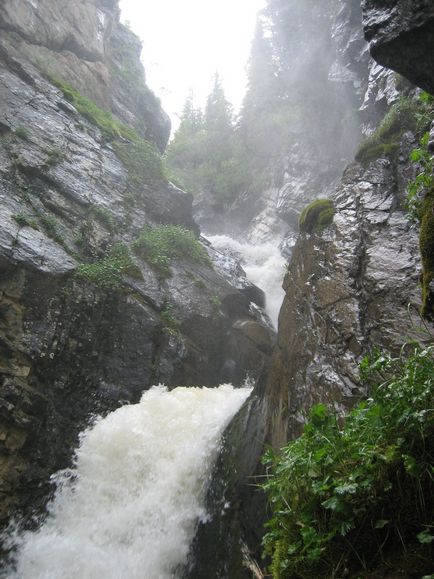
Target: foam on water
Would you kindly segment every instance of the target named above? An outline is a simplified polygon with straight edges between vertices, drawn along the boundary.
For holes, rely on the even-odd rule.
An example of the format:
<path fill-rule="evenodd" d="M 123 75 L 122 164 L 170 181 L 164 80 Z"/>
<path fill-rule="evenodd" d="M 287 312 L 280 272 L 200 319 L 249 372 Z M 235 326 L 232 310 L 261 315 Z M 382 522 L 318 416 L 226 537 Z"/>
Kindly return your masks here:
<path fill-rule="evenodd" d="M 276 328 L 280 309 L 284 296 L 284 292 L 282 288 L 282 283 L 286 261 L 281 254 L 277 244 L 272 241 L 266 242 L 258 242 L 257 244 L 240 242 L 226 235 L 216 235 L 214 236 L 206 236 L 215 248 L 221 251 L 228 250 L 236 255 L 240 256 L 243 268 L 249 280 L 265 292 L 266 296 L 266 310 Z"/>
<path fill-rule="evenodd" d="M 250 388 L 235 389 L 227 384 L 214 389 L 204 388 L 177 388 L 170 391 L 160 385 L 145 392 L 139 404 L 125 406 L 99 420 L 82 435 L 73 470 L 56 474 L 58 487 L 47 518 L 39 530 L 9 537 L 9 543 L 17 544 L 16 568 L 2 575 L 10 579 L 163 579 L 176 577 L 176 569 L 185 562 L 199 520 L 205 518 L 204 498 L 212 467 L 217 456 L 222 432 L 250 394 Z"/>

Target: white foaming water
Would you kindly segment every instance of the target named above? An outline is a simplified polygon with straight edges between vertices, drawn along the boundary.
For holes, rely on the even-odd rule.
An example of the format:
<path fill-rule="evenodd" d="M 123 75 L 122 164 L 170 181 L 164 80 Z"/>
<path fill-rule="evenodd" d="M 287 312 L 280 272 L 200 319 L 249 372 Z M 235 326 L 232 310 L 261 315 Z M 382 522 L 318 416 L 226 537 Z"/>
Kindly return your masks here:
<path fill-rule="evenodd" d="M 282 283 L 286 261 L 276 244 L 271 241 L 267 242 L 258 242 L 258 244 L 246 243 L 242 243 L 226 235 L 206 236 L 216 249 L 223 251 L 227 249 L 241 257 L 243 267 L 249 280 L 265 292 L 266 296 L 266 310 L 276 328 L 280 309 L 284 296 L 284 292 L 282 288 Z"/>
<path fill-rule="evenodd" d="M 50 506 L 48 518 L 39 530 L 10 538 L 18 547 L 15 570 L 3 575 L 11 579 L 164 579 L 176 577 L 176 568 L 185 562 L 199 520 L 206 518 L 204 498 L 212 467 L 217 456 L 223 431 L 251 392 L 250 388 L 235 389 L 226 383 L 218 388 L 176 388 L 170 392 L 161 385 L 145 392 L 139 404 L 125 406 L 99 420 L 82 435 L 73 470 L 56 476 L 61 483 Z"/>

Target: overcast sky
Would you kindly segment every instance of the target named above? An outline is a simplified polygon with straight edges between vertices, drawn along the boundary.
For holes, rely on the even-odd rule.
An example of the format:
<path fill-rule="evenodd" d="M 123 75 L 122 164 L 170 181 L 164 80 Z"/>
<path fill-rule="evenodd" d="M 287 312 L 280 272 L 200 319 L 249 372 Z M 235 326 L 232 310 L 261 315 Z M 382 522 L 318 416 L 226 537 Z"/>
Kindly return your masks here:
<path fill-rule="evenodd" d="M 212 80 L 216 69 L 221 76 L 227 98 L 232 102 L 236 109 L 240 106 L 246 83 L 245 70 L 254 31 L 256 12 L 265 6 L 265 0 L 120 0 L 122 22 L 129 21 L 132 29 L 143 41 L 142 60 L 145 66 L 148 84 L 161 99 L 165 110 L 170 114 L 174 125 L 181 111 L 190 87 L 193 91 L 196 106 L 203 106 L 212 86 Z"/>

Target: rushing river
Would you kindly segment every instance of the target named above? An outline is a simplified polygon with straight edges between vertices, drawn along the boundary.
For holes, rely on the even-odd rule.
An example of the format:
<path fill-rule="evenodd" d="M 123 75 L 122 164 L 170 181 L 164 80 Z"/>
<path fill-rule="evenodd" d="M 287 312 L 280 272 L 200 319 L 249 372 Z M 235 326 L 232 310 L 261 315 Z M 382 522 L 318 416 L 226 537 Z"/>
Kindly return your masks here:
<path fill-rule="evenodd" d="M 250 394 L 250 388 L 235 389 L 230 385 L 223 385 L 218 388 L 176 388 L 170 391 L 160 385 L 144 393 L 139 404 L 123 406 L 97 422 L 82 434 L 73 469 L 55 475 L 57 489 L 46 519 L 38 531 L 10 532 L 7 541 L 16 548 L 15 563 L 1 576 L 10 579 L 168 579 L 176 576 L 176 570 L 185 563 L 199 521 L 207 517 L 204 502 L 212 468 L 218 454 L 222 432 Z"/>
<path fill-rule="evenodd" d="M 233 255 L 239 258 L 249 280 L 263 290 L 266 296 L 266 300 L 265 309 L 277 329 L 278 316 L 284 295 L 282 287 L 285 265 L 287 261 L 281 254 L 277 243 L 272 241 L 254 243 L 240 242 L 226 235 L 217 235 L 213 236 L 206 236 L 215 248 L 221 251 L 228 251 Z"/>

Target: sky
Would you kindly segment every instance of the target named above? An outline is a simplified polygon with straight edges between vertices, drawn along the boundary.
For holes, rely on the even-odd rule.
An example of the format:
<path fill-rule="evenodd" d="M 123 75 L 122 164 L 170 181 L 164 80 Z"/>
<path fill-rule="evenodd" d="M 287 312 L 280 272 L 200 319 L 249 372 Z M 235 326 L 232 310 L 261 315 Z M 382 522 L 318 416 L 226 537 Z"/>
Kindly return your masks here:
<path fill-rule="evenodd" d="M 148 86 L 159 96 L 166 111 L 171 117 L 172 123 L 176 128 L 185 100 L 192 89 L 195 106 L 203 107 L 211 90 L 215 71 L 219 73 L 227 98 L 234 106 L 235 111 L 239 110 L 246 87 L 246 66 L 249 58 L 250 46 L 254 31 L 257 11 L 265 6 L 265 0 L 120 0 L 122 23 L 128 21 L 131 28 L 143 41 L 142 60 L 144 64 Z"/>

